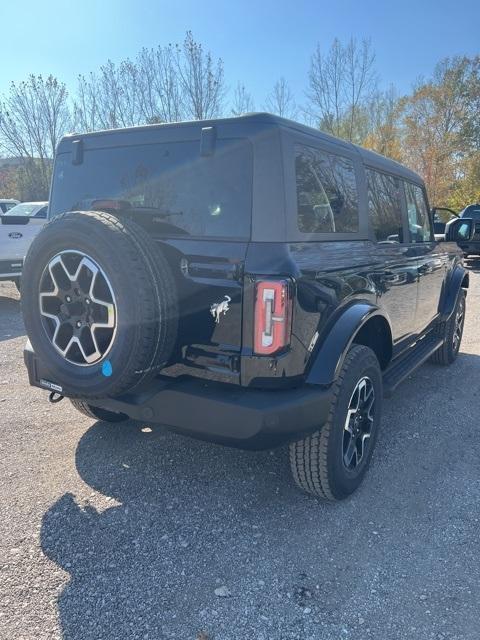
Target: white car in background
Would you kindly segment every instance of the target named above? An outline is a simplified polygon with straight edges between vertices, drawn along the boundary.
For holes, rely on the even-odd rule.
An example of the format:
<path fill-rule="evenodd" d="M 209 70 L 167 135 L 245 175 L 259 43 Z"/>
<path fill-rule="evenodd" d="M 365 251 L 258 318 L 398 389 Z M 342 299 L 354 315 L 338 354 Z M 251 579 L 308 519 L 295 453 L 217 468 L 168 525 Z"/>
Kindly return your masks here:
<path fill-rule="evenodd" d="M 0 199 L 0 216 L 7 212 L 10 209 L 19 204 L 19 200 L 9 199 Z"/>
<path fill-rule="evenodd" d="M 38 234 L 46 222 L 48 206 L 48 202 L 25 202 L 12 207 L 0 216 L 0 281 L 13 280 L 19 289 L 24 258 L 34 237 Z"/>

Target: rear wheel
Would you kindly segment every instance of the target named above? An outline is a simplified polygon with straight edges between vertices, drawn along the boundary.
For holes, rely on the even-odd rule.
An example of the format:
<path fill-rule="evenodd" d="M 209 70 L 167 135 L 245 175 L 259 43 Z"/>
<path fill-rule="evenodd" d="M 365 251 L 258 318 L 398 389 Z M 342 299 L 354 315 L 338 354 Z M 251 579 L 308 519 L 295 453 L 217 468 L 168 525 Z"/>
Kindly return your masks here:
<path fill-rule="evenodd" d="M 333 387 L 333 398 L 327 422 L 320 430 L 290 445 L 290 463 L 295 482 L 304 491 L 329 501 L 336 501 L 348 497 L 361 483 L 368 468 L 377 438 L 382 405 L 382 382 L 380 366 L 374 352 L 366 346 L 353 345 L 347 355 L 338 378 Z"/>
<path fill-rule="evenodd" d="M 71 404 L 82 414 L 90 418 L 106 422 L 114 423 L 123 422 L 129 419 L 127 415 L 120 413 L 111 412 L 94 406 L 84 401 L 76 399 L 70 399 Z"/>
<path fill-rule="evenodd" d="M 441 347 L 431 356 L 431 362 L 442 365 L 449 365 L 453 363 L 457 356 L 459 351 L 463 334 L 464 324 L 465 320 L 466 304 L 465 292 L 460 289 L 457 299 L 454 311 L 448 320 L 439 324 L 435 330 L 436 335 L 444 339 Z"/>

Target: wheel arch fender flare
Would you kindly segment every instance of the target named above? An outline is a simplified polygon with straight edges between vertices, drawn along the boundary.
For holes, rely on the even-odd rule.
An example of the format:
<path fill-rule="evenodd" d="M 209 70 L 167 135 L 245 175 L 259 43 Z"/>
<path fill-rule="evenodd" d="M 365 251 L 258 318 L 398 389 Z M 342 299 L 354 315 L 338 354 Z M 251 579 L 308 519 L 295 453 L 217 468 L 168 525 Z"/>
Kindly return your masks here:
<path fill-rule="evenodd" d="M 306 380 L 307 384 L 327 386 L 333 383 L 337 378 L 347 353 L 350 347 L 363 328 L 374 319 L 381 324 L 389 344 L 389 351 L 386 355 L 384 364 L 386 365 L 391 358 L 393 345 L 391 326 L 388 318 L 380 308 L 369 302 L 360 301 L 352 304 L 341 312 L 330 326 L 313 355 L 311 366 Z"/>
<path fill-rule="evenodd" d="M 469 272 L 462 265 L 457 264 L 454 268 L 450 276 L 446 282 L 442 298 L 440 309 L 440 314 L 444 320 L 448 319 L 454 311 L 459 292 L 469 287 Z"/>

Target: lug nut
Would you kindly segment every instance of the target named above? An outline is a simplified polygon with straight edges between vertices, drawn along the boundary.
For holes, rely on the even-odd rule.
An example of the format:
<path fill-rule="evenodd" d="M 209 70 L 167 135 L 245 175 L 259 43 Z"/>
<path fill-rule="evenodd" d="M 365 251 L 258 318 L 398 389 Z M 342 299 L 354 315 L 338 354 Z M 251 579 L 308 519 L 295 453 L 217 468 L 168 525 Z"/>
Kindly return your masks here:
<path fill-rule="evenodd" d="M 81 321 L 77 321 L 76 326 L 77 328 L 81 328 L 82 324 L 82 322 Z"/>
<path fill-rule="evenodd" d="M 91 302 L 89 298 L 87 298 L 86 297 L 85 302 L 88 306 L 90 303 Z"/>
<path fill-rule="evenodd" d="M 70 303 L 71 302 L 71 298 L 68 294 L 65 299 L 67 303 Z"/>

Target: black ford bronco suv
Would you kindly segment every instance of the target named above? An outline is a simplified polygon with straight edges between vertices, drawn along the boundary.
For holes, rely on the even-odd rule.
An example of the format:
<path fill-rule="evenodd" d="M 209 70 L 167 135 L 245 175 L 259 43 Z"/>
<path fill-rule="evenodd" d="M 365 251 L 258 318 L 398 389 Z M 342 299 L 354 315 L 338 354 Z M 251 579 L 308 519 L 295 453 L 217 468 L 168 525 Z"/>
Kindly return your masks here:
<path fill-rule="evenodd" d="M 47 224 L 32 245 L 25 262 L 22 294 L 24 319 L 29 339 L 24 355 L 31 384 L 49 390 L 54 401 L 67 396 L 78 410 L 95 419 L 118 422 L 128 418 L 163 425 L 193 436 L 245 448 L 267 448 L 288 441 L 293 478 L 302 489 L 328 500 L 344 499 L 358 487 L 369 465 L 379 428 L 383 398 L 426 359 L 449 365 L 458 353 L 462 334 L 468 278 L 456 240 L 471 237 L 471 220 L 452 220 L 446 231 L 446 242 L 435 242 L 424 184 L 418 175 L 391 160 L 296 123 L 266 114 L 254 114 L 232 119 L 149 126 L 64 137 L 57 150 Z"/>

